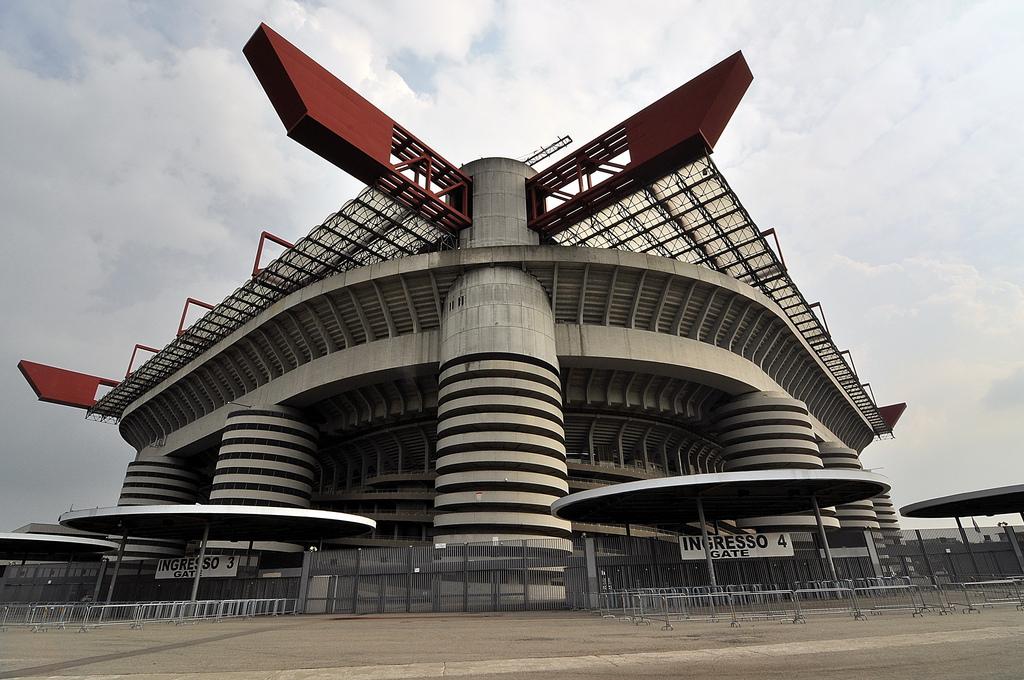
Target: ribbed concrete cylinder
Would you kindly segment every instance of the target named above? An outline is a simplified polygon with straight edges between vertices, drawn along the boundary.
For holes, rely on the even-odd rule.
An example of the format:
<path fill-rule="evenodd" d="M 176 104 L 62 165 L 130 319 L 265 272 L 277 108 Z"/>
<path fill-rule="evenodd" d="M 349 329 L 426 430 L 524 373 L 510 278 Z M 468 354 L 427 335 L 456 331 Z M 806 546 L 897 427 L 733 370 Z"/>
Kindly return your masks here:
<path fill-rule="evenodd" d="M 840 526 L 845 529 L 878 529 L 879 527 L 871 498 L 836 507 L 836 515 L 840 522 Z M 838 442 L 821 442 L 819 446 L 823 464 L 826 469 L 840 469 L 859 470 L 863 469 L 857 452 Z"/>
<path fill-rule="evenodd" d="M 309 508 L 313 481 L 315 476 L 318 430 L 305 422 L 300 411 L 280 406 L 260 406 L 232 412 L 227 418 L 218 455 L 210 496 L 210 504 L 231 504 Z"/>
<path fill-rule="evenodd" d="M 527 206 L 525 188 L 525 180 L 535 174 L 534 170 L 522 162 L 505 158 L 484 158 L 464 165 L 462 170 L 473 179 L 472 209 L 473 215 L 472 225 L 459 233 L 461 248 L 513 245 L 539 245 L 539 234 L 527 228 Z"/>
<path fill-rule="evenodd" d="M 900 529 L 896 510 L 889 495 L 883 494 L 872 499 L 874 510 L 876 515 L 880 530 L 885 531 L 896 531 Z"/>
<path fill-rule="evenodd" d="M 716 410 L 717 426 L 726 471 L 738 471 L 772 469 L 815 469 L 823 467 L 807 407 L 804 403 L 783 393 L 771 392 L 755 392 L 738 397 Z"/>
<path fill-rule="evenodd" d="M 808 409 L 803 402 L 780 392 L 757 392 L 738 396 L 716 410 L 716 416 L 725 472 L 774 469 L 819 469 L 823 467 Z M 762 531 L 815 531 L 817 524 L 813 512 L 788 515 L 768 516 L 737 520 L 737 526 Z M 822 522 L 827 530 L 840 527 L 834 508 L 821 508 Z"/>
<path fill-rule="evenodd" d="M 129 463 L 118 502 L 119 506 L 167 504 L 192 504 L 196 502 L 199 483 L 199 474 L 187 468 L 187 460 L 168 458 L 139 459 Z"/>
<path fill-rule="evenodd" d="M 550 504 L 568 492 L 559 368 L 555 347 L 553 315 L 542 285 L 522 270 L 506 267 L 489 267 L 467 271 L 452 285 L 443 309 L 438 417 L 435 540 L 443 542 L 475 542 L 512 539 L 563 538 L 570 536 L 571 523 L 550 516 Z"/>
<path fill-rule="evenodd" d="M 187 460 L 165 457 L 138 459 L 129 463 L 118 502 L 119 506 L 182 504 L 196 503 L 200 479 L 197 473 L 189 469 Z M 125 548 L 124 559 L 152 559 L 182 556 L 186 545 L 184 541 L 153 539 L 129 536 Z M 114 536 L 112 540 L 120 541 L 122 536 Z"/>

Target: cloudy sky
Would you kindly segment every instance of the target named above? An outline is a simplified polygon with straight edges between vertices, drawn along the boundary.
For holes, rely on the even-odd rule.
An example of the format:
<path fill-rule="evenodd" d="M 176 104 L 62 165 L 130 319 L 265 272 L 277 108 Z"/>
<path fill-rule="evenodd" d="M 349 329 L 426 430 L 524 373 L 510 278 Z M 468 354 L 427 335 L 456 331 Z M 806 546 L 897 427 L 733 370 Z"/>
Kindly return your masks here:
<path fill-rule="evenodd" d="M 1024 231 L 1021 227 L 1024 187 L 1024 77 L 1024 2 L 825 3 L 541 2 L 290 2 L 282 0 L 156 3 L 9 1 L 0 3 L 0 290 L 5 299 L 0 359 L 0 530 L 54 518 L 67 508 L 112 504 L 132 453 L 113 426 L 85 421 L 80 411 L 36 402 L 15 366 L 21 357 L 115 378 L 123 375 L 134 342 L 162 346 L 172 338 L 185 296 L 218 301 L 246 277 L 261 229 L 294 240 L 356 193 L 358 183 L 288 139 L 239 50 L 260 21 L 265 21 L 442 153 L 459 164 L 483 156 L 521 156 L 565 133 L 584 142 L 740 48 L 756 77 L 714 156 L 759 226 L 777 228 L 789 268 L 810 300 L 822 300 L 831 330 L 882 403 L 910 403 L 894 439 L 868 447 L 863 461 L 892 478 L 896 506 L 938 494 L 1024 482 Z"/>

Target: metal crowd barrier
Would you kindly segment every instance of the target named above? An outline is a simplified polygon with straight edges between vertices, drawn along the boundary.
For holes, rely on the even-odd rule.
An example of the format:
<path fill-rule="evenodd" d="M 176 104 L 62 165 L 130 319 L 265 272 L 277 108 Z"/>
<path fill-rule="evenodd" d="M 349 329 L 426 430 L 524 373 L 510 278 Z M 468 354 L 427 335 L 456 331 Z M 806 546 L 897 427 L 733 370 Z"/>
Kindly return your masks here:
<path fill-rule="evenodd" d="M 963 613 L 980 613 L 978 607 L 987 608 L 1011 605 L 1015 606 L 1017 610 L 1024 611 L 1024 583 L 1019 579 L 1001 579 L 997 580 L 966 582 L 955 584 L 943 584 L 942 589 L 951 607 L 960 607 Z"/>
<path fill-rule="evenodd" d="M 604 592 L 599 595 L 596 610 L 601 616 L 638 624 L 662 623 L 662 630 L 673 630 L 672 622 L 729 620 L 731 626 L 739 626 L 741 621 L 772 621 L 805 623 L 808 617 L 835 615 L 849 616 L 856 620 L 865 620 L 867 615 L 879 615 L 889 612 L 910 612 L 914 618 L 930 613 L 949 614 L 959 607 L 966 613 L 984 607 L 1015 605 L 1018 610 L 1024 611 L 1024 580 L 1008 579 L 937 586 L 913 584 L 903 577 L 880 579 L 859 579 L 855 581 L 823 581 L 797 584 L 805 587 L 791 589 L 767 588 L 759 585 L 677 588 L 653 588 Z"/>
<path fill-rule="evenodd" d="M 28 628 L 34 632 L 74 627 L 81 631 L 105 626 L 126 625 L 132 628 L 142 628 L 145 623 L 161 622 L 174 623 L 179 625 L 207 620 L 216 622 L 231 618 L 249 618 L 259 616 L 274 616 L 296 613 L 296 599 L 273 598 L 269 599 L 203 600 L 197 601 L 165 601 L 103 604 L 95 603 L 40 603 L 0 605 L 0 631 L 5 631 L 10 627 Z"/>
<path fill-rule="evenodd" d="M 859 605 L 855 589 L 846 585 L 837 584 L 833 585 L 825 585 L 818 587 L 799 588 L 794 590 L 794 595 L 801 605 L 801 609 L 805 614 L 822 615 L 830 615 L 843 614 L 852 616 L 856 620 L 863 620 L 864 616 Z"/>

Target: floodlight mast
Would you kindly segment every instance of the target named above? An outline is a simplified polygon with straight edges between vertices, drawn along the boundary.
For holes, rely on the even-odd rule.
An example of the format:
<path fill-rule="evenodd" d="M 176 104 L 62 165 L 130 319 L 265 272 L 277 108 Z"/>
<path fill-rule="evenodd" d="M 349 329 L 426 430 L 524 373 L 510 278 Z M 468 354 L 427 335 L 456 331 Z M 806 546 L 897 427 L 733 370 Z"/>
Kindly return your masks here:
<path fill-rule="evenodd" d="M 573 141 L 570 135 L 564 135 L 551 144 L 541 147 L 526 157 L 519 159 L 524 163 L 531 166 L 551 156 L 560 150 L 570 145 Z"/>

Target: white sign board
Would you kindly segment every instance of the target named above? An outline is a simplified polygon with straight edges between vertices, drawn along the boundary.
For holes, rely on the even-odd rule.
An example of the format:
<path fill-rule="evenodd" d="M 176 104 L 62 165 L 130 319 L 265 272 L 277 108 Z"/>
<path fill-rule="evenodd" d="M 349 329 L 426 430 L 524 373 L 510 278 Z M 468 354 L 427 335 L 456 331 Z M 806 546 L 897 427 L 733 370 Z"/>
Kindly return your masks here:
<path fill-rule="evenodd" d="M 789 533 L 761 533 L 763 534 L 733 535 L 708 535 L 711 559 L 761 558 L 772 557 L 791 557 L 795 554 Z M 679 536 L 681 560 L 702 560 L 706 558 L 701 536 Z"/>
<path fill-rule="evenodd" d="M 164 559 L 159 559 L 155 579 L 191 579 L 195 577 L 195 571 L 198 561 L 198 557 L 180 557 L 182 558 Z M 206 578 L 227 577 L 233 577 L 237 575 L 238 559 L 234 554 L 225 556 L 205 556 L 200 577 Z"/>

